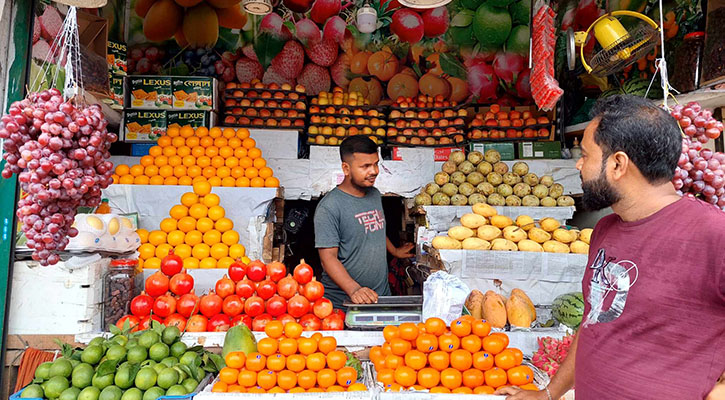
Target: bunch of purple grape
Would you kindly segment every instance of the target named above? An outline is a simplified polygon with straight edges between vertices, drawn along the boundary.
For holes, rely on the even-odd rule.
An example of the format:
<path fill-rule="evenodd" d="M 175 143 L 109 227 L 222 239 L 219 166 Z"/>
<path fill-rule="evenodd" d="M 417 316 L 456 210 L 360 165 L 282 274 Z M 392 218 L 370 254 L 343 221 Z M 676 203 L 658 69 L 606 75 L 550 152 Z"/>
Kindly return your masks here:
<path fill-rule="evenodd" d="M 683 138 L 682 149 L 678 164 L 672 183 L 679 194 L 698 197 L 725 210 L 725 154 L 703 147 L 709 140 L 718 138 L 723 130 L 722 122 L 715 120 L 709 110 L 702 109 L 698 103 L 689 103 L 684 106 L 678 105 L 671 111 L 671 115 L 677 120 L 686 136 Z"/>
<path fill-rule="evenodd" d="M 27 246 L 33 250 L 32 258 L 42 265 L 53 265 L 60 260 L 58 252 L 64 250 L 70 238 L 79 233 L 72 226 L 77 208 L 81 206 L 97 206 L 101 200 L 101 190 L 112 184 L 113 164 L 108 160 L 110 145 L 117 140 L 117 135 L 106 131 L 107 121 L 99 105 L 81 107 L 63 99 L 61 92 L 54 88 L 37 93 L 31 93 L 26 99 L 12 103 L 8 113 L 0 118 L 0 137 L 3 141 L 3 157 L 7 162 L 2 172 L 2 177 L 7 179 L 16 173 L 24 195 L 18 204 L 17 214 L 27 239 Z"/>

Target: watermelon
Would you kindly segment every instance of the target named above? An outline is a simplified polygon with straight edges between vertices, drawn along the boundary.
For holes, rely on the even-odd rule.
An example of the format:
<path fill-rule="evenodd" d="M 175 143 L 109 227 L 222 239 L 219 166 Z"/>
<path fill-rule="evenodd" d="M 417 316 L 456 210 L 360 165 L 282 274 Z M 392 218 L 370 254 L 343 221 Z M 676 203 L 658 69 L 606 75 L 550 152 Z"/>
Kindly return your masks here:
<path fill-rule="evenodd" d="M 599 97 L 599 98 L 603 98 L 608 97 L 615 95 L 623 94 L 623 90 L 622 92 L 621 88 L 616 88 L 614 89 L 610 89 L 603 92 L 602 93 Z"/>
<path fill-rule="evenodd" d="M 553 317 L 560 323 L 572 329 L 577 329 L 582 321 L 584 310 L 584 304 L 582 292 L 573 292 L 571 293 L 563 294 L 554 299 L 552 313 Z"/>
<path fill-rule="evenodd" d="M 649 93 L 646 92 L 650 84 L 650 80 L 637 77 L 634 77 L 624 82 L 622 89 L 624 93 L 641 97 L 644 97 L 647 93 L 647 98 L 651 98 L 656 99 L 662 97 L 662 90 L 659 81 L 655 81 L 649 89 Z"/>

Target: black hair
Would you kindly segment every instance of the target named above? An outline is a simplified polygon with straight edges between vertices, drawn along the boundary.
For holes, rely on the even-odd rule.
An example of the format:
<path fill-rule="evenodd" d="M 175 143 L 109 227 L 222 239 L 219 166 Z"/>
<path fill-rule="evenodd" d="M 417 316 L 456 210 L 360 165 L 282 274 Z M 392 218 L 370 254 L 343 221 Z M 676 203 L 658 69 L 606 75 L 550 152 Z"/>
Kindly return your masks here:
<path fill-rule="evenodd" d="M 340 156 L 342 161 L 346 161 L 347 158 L 355 153 L 372 154 L 377 154 L 377 144 L 373 140 L 366 136 L 360 135 L 352 136 L 345 138 L 340 145 Z"/>
<path fill-rule="evenodd" d="M 594 135 L 595 142 L 601 147 L 603 154 L 603 161 L 612 154 L 619 151 L 625 152 L 645 178 L 651 183 L 662 183 L 671 180 L 674 176 L 682 146 L 682 135 L 677 122 L 669 113 L 649 100 L 640 97 L 628 95 L 615 95 L 598 100 L 592 109 L 591 116 L 598 119 L 598 125 Z"/>

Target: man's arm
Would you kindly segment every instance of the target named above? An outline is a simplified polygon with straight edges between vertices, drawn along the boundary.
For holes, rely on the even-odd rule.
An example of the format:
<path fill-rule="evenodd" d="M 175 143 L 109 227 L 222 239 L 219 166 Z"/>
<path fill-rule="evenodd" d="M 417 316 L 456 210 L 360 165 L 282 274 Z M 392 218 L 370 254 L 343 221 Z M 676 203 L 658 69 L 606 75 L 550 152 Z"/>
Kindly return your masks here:
<path fill-rule="evenodd" d="M 376 303 L 378 297 L 376 292 L 369 288 L 360 286 L 349 274 L 338 258 L 338 247 L 331 248 L 319 248 L 318 251 L 323 268 L 333 281 L 350 297 L 352 302 L 358 304 L 363 303 L 365 304 Z"/>
<path fill-rule="evenodd" d="M 569 390 L 574 386 L 575 378 L 575 362 L 578 343 L 578 332 L 572 343 L 567 356 L 557 372 L 552 378 L 548 386 L 550 397 L 546 390 L 534 391 L 528 391 L 522 390 L 516 387 L 507 387 L 497 390 L 495 394 L 504 395 L 509 395 L 506 400 L 555 400 L 561 398 Z"/>
<path fill-rule="evenodd" d="M 390 240 L 386 236 L 386 250 L 392 255 L 397 258 L 408 258 L 416 256 L 410 251 L 414 248 L 414 244 L 410 243 L 404 245 L 397 249 Z"/>

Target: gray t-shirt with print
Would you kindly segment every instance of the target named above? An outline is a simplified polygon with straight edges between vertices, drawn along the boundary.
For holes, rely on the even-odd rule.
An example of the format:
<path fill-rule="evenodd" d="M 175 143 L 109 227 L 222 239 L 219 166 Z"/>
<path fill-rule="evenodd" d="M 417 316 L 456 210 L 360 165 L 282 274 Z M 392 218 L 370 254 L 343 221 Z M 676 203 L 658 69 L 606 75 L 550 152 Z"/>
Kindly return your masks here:
<path fill-rule="evenodd" d="M 336 187 L 324 197 L 317 206 L 314 217 L 315 239 L 315 248 L 338 248 L 338 258 L 349 274 L 359 285 L 372 289 L 380 296 L 390 296 L 389 291 L 386 246 L 386 226 L 380 191 L 374 188 L 369 189 L 364 197 L 357 197 L 344 192 Z M 321 281 L 325 288 L 325 296 L 331 300 L 335 308 L 343 308 L 342 303 L 350 298 L 336 284 L 324 270 Z"/>

